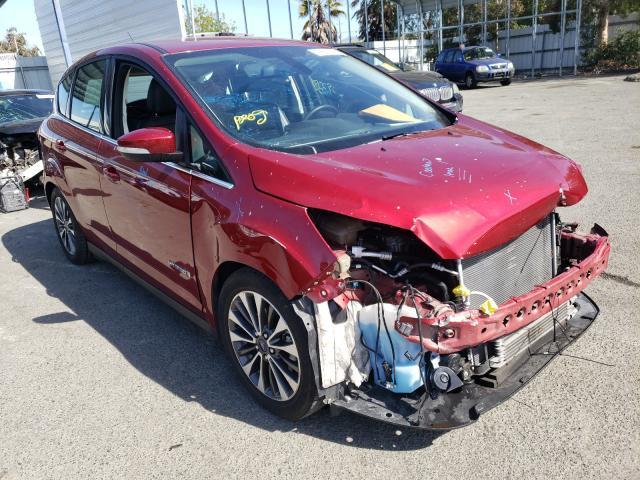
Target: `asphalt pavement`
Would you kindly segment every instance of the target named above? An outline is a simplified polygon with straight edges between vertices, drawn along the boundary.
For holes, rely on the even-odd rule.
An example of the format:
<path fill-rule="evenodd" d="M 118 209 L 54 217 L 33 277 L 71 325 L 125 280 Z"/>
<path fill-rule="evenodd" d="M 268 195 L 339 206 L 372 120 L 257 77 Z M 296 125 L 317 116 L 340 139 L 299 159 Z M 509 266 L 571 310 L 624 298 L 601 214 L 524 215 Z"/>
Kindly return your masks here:
<path fill-rule="evenodd" d="M 57 242 L 46 203 L 36 199 L 29 210 L 0 215 L 0 479 L 163 478 L 385 478 L 479 478 L 640 478 L 640 233 L 640 84 L 623 82 L 621 76 L 598 78 L 578 78 L 517 82 L 508 87 L 488 86 L 465 92 L 465 113 L 529 137 L 582 163 L 591 192 L 579 205 L 561 210 L 562 219 L 581 222 L 587 229 L 596 221 L 609 231 L 613 247 L 608 273 L 587 289 L 602 311 L 591 328 L 513 399 L 486 414 L 470 427 L 438 434 L 395 428 L 348 414 L 333 417 L 326 410 L 296 424 L 276 418 L 253 403 L 234 376 L 215 339 L 203 333 L 110 265 L 98 262 L 81 268 L 67 262 Z"/>

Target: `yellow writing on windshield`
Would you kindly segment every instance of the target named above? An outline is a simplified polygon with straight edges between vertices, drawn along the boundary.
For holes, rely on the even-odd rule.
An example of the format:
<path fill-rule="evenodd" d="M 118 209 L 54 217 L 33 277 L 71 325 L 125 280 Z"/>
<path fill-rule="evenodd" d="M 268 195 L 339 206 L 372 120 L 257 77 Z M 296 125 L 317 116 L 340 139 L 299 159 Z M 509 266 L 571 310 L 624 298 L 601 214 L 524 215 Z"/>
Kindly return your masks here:
<path fill-rule="evenodd" d="M 263 125 L 267 120 L 268 116 L 268 112 L 262 109 L 258 109 L 246 114 L 238 115 L 233 117 L 237 130 L 240 130 L 241 125 L 247 121 L 252 122 L 256 122 L 257 125 Z"/>

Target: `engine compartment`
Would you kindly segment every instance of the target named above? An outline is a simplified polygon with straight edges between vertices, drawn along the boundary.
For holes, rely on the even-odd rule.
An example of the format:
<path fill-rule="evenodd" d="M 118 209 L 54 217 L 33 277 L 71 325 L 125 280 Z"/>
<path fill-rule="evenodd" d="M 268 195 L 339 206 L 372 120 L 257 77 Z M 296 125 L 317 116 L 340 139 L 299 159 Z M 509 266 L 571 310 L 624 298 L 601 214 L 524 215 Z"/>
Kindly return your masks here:
<path fill-rule="evenodd" d="M 20 177 L 23 182 L 30 181 L 40 181 L 39 175 L 42 173 L 42 164 L 37 137 L 35 133 L 25 133 L 6 135 L 0 133 L 0 177 Z"/>
<path fill-rule="evenodd" d="M 431 296 L 442 302 L 452 301 L 451 293 L 457 284 L 457 267 L 455 262 L 442 260 L 411 232 L 393 227 L 360 220 L 333 213 L 317 211 L 309 211 L 310 216 L 329 245 L 337 252 L 346 252 L 351 259 L 349 273 L 350 278 L 364 280 L 374 283 L 385 300 L 395 296 L 397 289 L 406 284 L 413 285 L 417 290 L 429 292 Z"/>
<path fill-rule="evenodd" d="M 333 273 L 308 291 L 306 295 L 318 305 L 327 304 L 327 308 L 316 308 L 316 321 L 324 325 L 319 334 L 320 364 L 347 365 L 342 376 L 333 369 L 330 381 L 323 381 L 323 388 L 342 382 L 349 388 L 372 387 L 403 395 L 426 395 L 433 399 L 440 395 L 458 391 L 466 385 L 475 384 L 497 389 L 527 360 L 532 346 L 539 346 L 566 326 L 577 313 L 576 296 L 606 267 L 610 245 L 605 231 L 596 224 L 589 235 L 576 232 L 576 224 L 562 224 L 554 211 L 527 233 L 534 240 L 514 240 L 486 256 L 501 256 L 504 249 L 511 257 L 506 269 L 523 266 L 517 274 L 522 275 L 531 259 L 549 264 L 541 270 L 545 276 L 531 288 L 523 286 L 498 304 L 491 295 L 465 284 L 464 260 L 444 260 L 409 231 L 322 211 L 309 210 L 309 216 L 338 259 Z M 542 248 L 543 257 L 531 255 L 535 249 L 540 249 L 542 235 L 547 239 Z M 514 260 L 517 247 L 522 251 L 522 264 Z M 331 347 L 331 353 L 323 349 L 323 335 Z M 351 332 L 354 338 L 342 339 L 345 331 Z M 341 325 L 340 332 L 332 331 L 334 325 Z M 472 304 L 474 296 L 482 300 Z M 490 267 L 501 263 L 485 263 Z M 340 342 L 348 346 L 341 350 Z M 344 324 L 352 324 L 346 331 Z"/>

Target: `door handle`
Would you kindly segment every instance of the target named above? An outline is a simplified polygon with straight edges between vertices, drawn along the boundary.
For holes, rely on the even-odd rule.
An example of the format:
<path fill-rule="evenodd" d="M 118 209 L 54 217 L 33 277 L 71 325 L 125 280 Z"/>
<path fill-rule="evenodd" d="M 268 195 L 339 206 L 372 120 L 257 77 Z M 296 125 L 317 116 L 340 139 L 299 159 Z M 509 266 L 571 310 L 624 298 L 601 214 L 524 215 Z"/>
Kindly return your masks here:
<path fill-rule="evenodd" d="M 120 180 L 120 176 L 118 172 L 115 167 L 114 167 L 110 165 L 108 166 L 103 167 L 103 173 L 111 182 L 115 183 L 119 181 Z"/>
<path fill-rule="evenodd" d="M 66 147 L 64 141 L 60 140 L 56 140 L 55 142 L 54 140 L 54 148 L 59 151 L 62 152 L 66 151 Z"/>

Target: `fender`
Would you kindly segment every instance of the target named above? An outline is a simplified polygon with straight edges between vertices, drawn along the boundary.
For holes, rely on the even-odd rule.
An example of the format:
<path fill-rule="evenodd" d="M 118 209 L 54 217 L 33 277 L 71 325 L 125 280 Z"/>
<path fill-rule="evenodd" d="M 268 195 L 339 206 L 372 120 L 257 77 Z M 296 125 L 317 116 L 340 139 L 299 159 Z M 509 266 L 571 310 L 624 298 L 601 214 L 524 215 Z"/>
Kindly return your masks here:
<path fill-rule="evenodd" d="M 221 265 L 231 262 L 251 267 L 273 281 L 288 299 L 292 300 L 307 291 L 319 278 L 323 278 L 333 271 L 336 255 L 313 226 L 305 208 L 264 194 L 243 195 L 220 188 L 214 197 L 206 192 L 214 187 L 210 183 L 198 181 L 195 177 L 192 184 L 192 235 L 196 270 L 203 303 L 203 313 L 215 327 L 214 280 Z"/>

